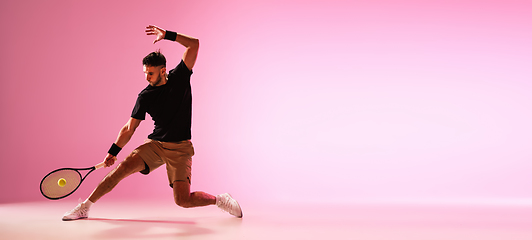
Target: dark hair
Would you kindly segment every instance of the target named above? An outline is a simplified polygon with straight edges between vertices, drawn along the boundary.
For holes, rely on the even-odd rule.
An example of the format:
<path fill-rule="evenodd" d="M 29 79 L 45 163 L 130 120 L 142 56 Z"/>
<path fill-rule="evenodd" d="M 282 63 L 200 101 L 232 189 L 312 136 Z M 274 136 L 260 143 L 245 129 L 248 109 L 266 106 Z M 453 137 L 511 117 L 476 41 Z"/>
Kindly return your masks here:
<path fill-rule="evenodd" d="M 144 57 L 143 61 L 143 65 L 156 67 L 161 66 L 167 67 L 166 66 L 166 59 L 162 53 L 158 50 L 156 51 L 151 53 Z"/>

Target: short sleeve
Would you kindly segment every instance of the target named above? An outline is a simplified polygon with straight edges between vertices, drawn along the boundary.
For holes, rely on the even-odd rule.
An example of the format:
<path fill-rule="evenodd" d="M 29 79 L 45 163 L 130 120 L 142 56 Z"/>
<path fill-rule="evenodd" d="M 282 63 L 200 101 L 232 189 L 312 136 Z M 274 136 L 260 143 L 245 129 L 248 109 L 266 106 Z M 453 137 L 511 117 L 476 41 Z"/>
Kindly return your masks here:
<path fill-rule="evenodd" d="M 185 81 L 190 82 L 190 78 L 193 73 L 193 71 L 188 69 L 188 68 L 182 59 L 181 62 L 173 69 L 169 71 L 168 78 L 168 82 L 172 83 L 176 81 Z"/>
<path fill-rule="evenodd" d="M 138 97 L 135 105 L 132 112 L 131 117 L 140 120 L 145 120 L 145 116 L 147 111 L 146 106 L 146 104 L 143 104 L 142 97 L 140 94 Z"/>

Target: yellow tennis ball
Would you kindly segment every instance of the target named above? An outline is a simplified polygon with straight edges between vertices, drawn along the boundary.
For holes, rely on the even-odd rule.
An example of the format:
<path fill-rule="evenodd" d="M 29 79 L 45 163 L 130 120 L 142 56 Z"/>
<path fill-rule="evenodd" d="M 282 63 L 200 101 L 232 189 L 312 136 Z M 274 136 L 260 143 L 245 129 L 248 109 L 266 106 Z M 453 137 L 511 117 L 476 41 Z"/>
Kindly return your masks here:
<path fill-rule="evenodd" d="M 66 180 L 64 178 L 60 178 L 58 181 L 58 185 L 61 187 L 64 187 L 66 184 Z"/>

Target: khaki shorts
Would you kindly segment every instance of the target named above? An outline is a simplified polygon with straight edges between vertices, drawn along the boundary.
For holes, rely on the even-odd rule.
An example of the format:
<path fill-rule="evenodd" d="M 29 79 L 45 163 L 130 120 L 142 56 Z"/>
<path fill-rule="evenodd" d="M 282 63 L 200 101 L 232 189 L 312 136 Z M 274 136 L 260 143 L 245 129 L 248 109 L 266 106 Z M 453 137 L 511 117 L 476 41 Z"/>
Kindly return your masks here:
<path fill-rule="evenodd" d="M 192 157 L 194 154 L 194 149 L 190 140 L 187 140 L 175 143 L 171 142 L 164 142 L 148 139 L 144 143 L 134 150 L 131 154 L 136 154 L 142 158 L 145 163 L 146 168 L 140 172 L 146 175 L 164 164 L 166 164 L 167 173 L 169 181 L 170 187 L 173 187 L 173 181 L 187 181 L 190 185 L 191 181 L 191 173 Z"/>

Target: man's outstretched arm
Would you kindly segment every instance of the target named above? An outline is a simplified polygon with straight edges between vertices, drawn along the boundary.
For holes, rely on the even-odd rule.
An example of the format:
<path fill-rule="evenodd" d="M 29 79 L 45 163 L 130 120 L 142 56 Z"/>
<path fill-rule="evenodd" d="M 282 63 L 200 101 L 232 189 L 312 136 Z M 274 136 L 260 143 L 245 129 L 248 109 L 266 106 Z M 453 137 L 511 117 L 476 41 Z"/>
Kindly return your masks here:
<path fill-rule="evenodd" d="M 196 38 L 188 36 L 183 34 L 171 32 L 175 37 L 175 41 L 186 47 L 185 51 L 182 58 L 187 67 L 191 70 L 195 64 L 197 58 L 199 47 L 199 40 Z M 173 36 L 168 36 L 172 39 L 167 38 L 167 31 L 163 29 L 153 25 L 149 25 L 146 29 L 146 35 L 156 35 L 156 38 L 153 43 L 155 44 L 157 42 L 164 39 L 173 40 Z"/>
<path fill-rule="evenodd" d="M 128 122 L 122 127 L 114 144 L 115 145 L 121 149 L 122 148 L 127 144 L 133 135 L 136 129 L 140 124 L 142 120 L 136 119 L 134 118 L 130 118 Z M 105 160 L 106 166 L 107 167 L 113 165 L 116 160 L 116 155 L 114 155 L 110 153 L 108 153 L 104 160 Z"/>

